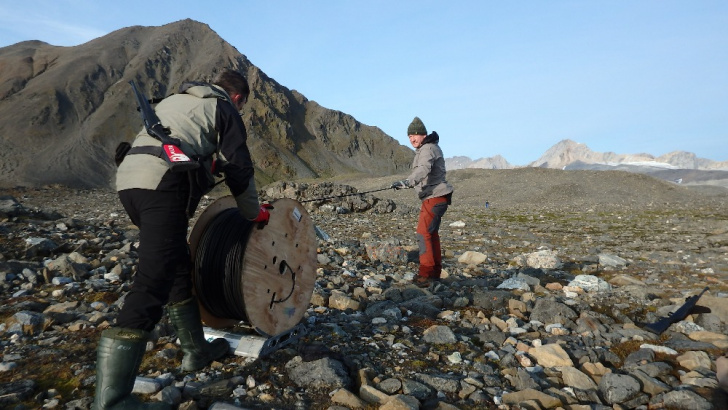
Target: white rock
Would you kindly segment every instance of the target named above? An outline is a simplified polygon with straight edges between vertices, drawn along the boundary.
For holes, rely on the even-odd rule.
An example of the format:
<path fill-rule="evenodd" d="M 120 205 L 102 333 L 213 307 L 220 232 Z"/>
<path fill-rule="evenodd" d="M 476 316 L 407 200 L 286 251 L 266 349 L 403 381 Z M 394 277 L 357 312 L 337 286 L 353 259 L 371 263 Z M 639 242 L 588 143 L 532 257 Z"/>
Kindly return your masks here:
<path fill-rule="evenodd" d="M 482 253 L 474 251 L 467 251 L 458 257 L 458 262 L 463 264 L 472 265 L 477 265 L 482 263 L 487 260 L 487 256 Z"/>
<path fill-rule="evenodd" d="M 655 345 L 646 343 L 641 345 L 640 346 L 641 349 L 649 349 L 654 351 L 657 353 L 662 353 L 664 354 L 677 356 L 678 352 L 673 349 L 663 346 Z"/>
<path fill-rule="evenodd" d="M 578 275 L 567 285 L 570 287 L 575 286 L 580 288 L 587 292 L 604 292 L 608 291 L 612 289 L 611 285 L 605 281 L 593 275 Z"/>

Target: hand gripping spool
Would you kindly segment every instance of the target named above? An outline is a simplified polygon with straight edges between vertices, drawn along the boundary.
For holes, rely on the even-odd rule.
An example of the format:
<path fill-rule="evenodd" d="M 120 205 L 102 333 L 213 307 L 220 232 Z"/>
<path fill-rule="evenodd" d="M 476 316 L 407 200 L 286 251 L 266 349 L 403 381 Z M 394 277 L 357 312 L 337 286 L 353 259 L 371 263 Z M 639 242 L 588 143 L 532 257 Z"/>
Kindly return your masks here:
<path fill-rule="evenodd" d="M 240 215 L 233 197 L 228 195 L 215 201 L 203 211 L 193 227 L 189 239 L 192 258 L 194 291 L 198 298 L 203 323 L 212 328 L 229 328 L 245 322 L 259 333 L 268 337 L 288 331 L 299 323 L 309 305 L 315 282 L 317 265 L 316 252 L 317 243 L 314 224 L 303 206 L 293 199 L 284 198 L 273 201 L 269 222 L 265 225 L 247 221 Z"/>

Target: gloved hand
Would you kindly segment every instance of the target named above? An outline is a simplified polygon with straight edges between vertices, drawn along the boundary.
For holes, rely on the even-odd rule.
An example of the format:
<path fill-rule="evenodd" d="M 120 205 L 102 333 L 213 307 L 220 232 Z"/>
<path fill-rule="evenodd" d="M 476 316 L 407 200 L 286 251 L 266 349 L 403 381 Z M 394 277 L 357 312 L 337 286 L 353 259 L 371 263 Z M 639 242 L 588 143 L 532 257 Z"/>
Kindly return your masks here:
<path fill-rule="evenodd" d="M 397 190 L 410 187 L 409 186 L 409 181 L 407 180 L 400 180 L 402 181 L 397 181 L 392 184 L 390 188 Z"/>
<path fill-rule="evenodd" d="M 272 209 L 273 207 L 270 203 L 265 203 L 260 206 L 260 207 L 258 216 L 254 219 L 251 221 L 257 223 L 261 222 L 265 224 L 269 221 L 270 215 L 268 209 Z"/>

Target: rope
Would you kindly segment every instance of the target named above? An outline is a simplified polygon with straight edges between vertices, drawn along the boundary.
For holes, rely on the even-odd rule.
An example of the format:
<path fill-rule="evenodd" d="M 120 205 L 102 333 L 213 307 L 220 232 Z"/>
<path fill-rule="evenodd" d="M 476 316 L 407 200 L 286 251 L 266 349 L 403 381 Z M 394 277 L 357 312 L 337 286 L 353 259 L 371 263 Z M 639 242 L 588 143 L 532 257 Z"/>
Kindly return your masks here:
<path fill-rule="evenodd" d="M 297 202 L 304 203 L 309 202 L 320 201 L 330 199 L 334 199 L 346 197 L 351 196 L 360 195 L 387 190 L 391 189 L 393 188 L 387 187 L 389 188 L 384 188 L 373 190 L 363 192 L 348 194 L 344 194 L 342 195 L 325 197 L 312 199 L 299 201 Z"/>
<path fill-rule="evenodd" d="M 336 199 L 351 196 L 368 194 L 369 193 L 378 192 L 393 189 L 395 189 L 391 187 L 384 188 L 378 189 L 362 192 L 349 194 L 345 194 L 336 196 L 332 196 L 312 199 L 299 201 L 297 202 L 303 203 L 319 201 L 330 199 Z M 216 186 L 225 180 L 224 178 L 215 183 L 212 187 Z"/>
<path fill-rule="evenodd" d="M 193 271 L 196 292 L 200 301 L 213 316 L 241 320 L 247 320 L 244 308 L 245 304 L 242 289 L 242 262 L 245 249 L 253 223 L 244 219 L 238 212 L 237 208 L 231 208 L 220 213 L 208 226 L 202 236 L 196 252 L 195 263 Z"/>

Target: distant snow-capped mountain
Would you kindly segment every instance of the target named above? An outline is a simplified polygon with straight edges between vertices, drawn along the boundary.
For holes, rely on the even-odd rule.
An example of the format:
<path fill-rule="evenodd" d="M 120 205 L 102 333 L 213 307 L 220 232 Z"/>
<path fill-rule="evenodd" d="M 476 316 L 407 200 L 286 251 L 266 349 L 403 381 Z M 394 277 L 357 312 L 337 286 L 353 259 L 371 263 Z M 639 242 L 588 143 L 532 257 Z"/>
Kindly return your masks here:
<path fill-rule="evenodd" d="M 528 167 L 539 167 L 569 170 L 615 170 L 647 174 L 657 178 L 683 184 L 715 185 L 728 188 L 728 161 L 714 161 L 707 159 L 699 158 L 693 153 L 682 151 L 676 151 L 657 157 L 646 153 L 632 154 L 617 154 L 613 152 L 600 153 L 592 151 L 585 144 L 579 143 L 566 139 L 559 142 L 550 148 L 537 160 L 525 166 Z M 474 161 L 464 156 L 449 158 L 445 160 L 447 170 L 469 168 L 504 169 L 514 168 L 501 155 L 480 159 Z"/>
<path fill-rule="evenodd" d="M 694 153 L 682 151 L 676 151 L 657 157 L 647 153 L 627 154 L 617 154 L 613 152 L 606 152 L 602 153 L 593 151 L 584 144 L 565 139 L 559 142 L 550 148 L 538 159 L 530 163 L 526 167 L 539 167 L 561 169 L 586 169 L 591 165 L 601 169 L 609 169 L 610 167 L 625 166 L 665 169 L 718 170 L 728 171 L 728 161 L 719 162 L 697 157 Z M 453 169 L 474 168 L 501 169 L 515 168 L 499 155 L 492 157 L 472 160 L 468 157 L 460 156 L 446 159 L 446 166 L 448 170 Z"/>
<path fill-rule="evenodd" d="M 458 156 L 445 159 L 446 170 L 450 170 L 470 168 L 489 169 L 509 169 L 514 168 L 505 158 L 500 155 L 493 156 L 495 157 L 481 158 L 477 160 L 473 160 L 466 156 Z"/>
<path fill-rule="evenodd" d="M 584 144 L 567 139 L 561 141 L 549 149 L 537 160 L 527 166 L 535 167 L 558 168 L 563 169 L 574 163 L 617 166 L 615 165 L 626 165 L 643 166 L 659 168 L 678 169 L 723 170 L 728 170 L 728 161 L 720 162 L 699 158 L 693 153 L 682 151 L 676 151 L 657 157 L 646 153 L 632 154 L 617 154 L 613 152 L 600 153 L 591 150 Z"/>

